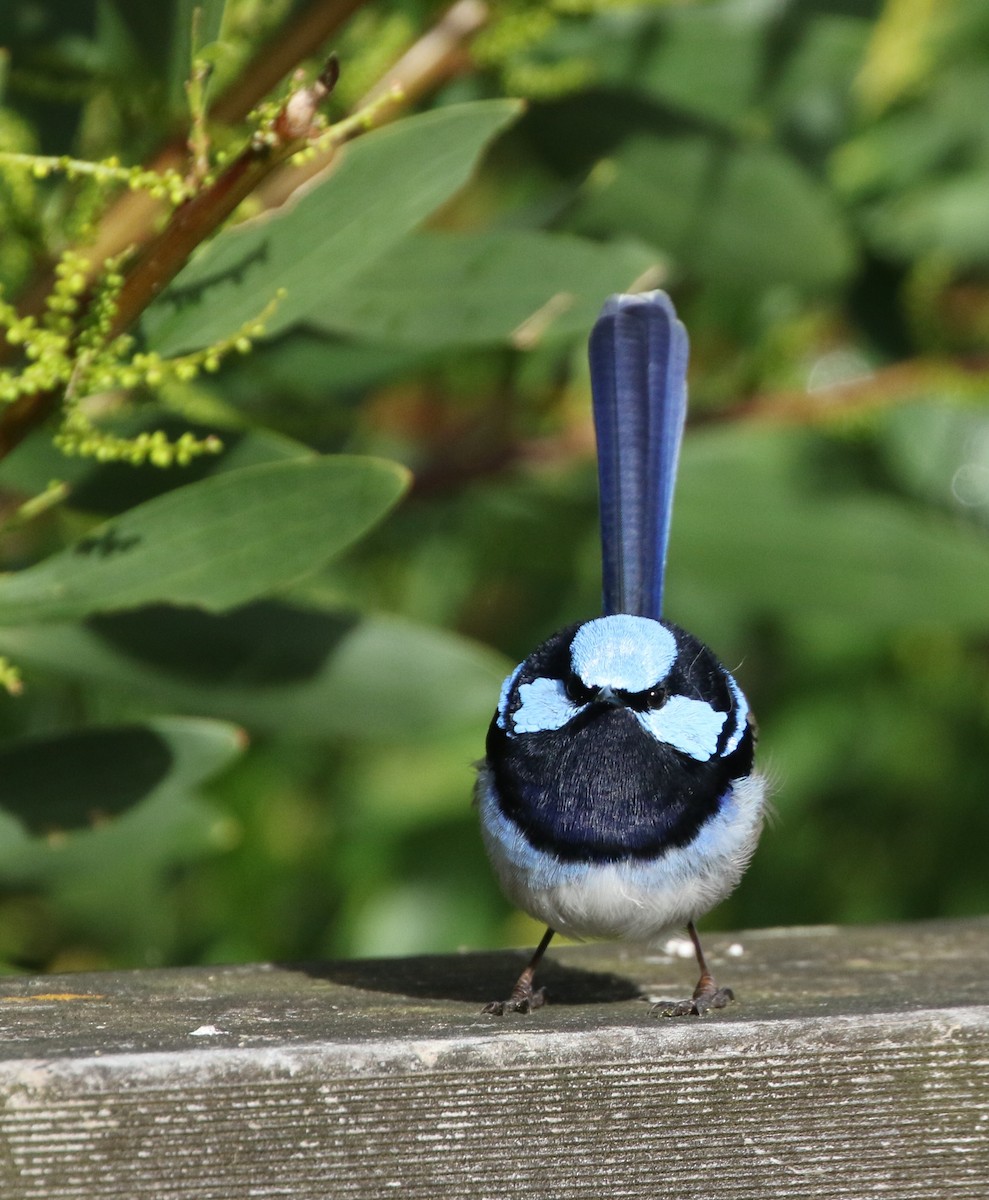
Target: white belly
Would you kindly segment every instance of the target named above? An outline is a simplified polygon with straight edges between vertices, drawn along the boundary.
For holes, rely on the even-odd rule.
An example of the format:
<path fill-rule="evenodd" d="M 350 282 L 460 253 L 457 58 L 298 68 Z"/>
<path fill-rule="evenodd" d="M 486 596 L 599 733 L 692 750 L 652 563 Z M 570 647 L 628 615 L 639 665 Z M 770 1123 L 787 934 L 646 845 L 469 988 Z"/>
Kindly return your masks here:
<path fill-rule="evenodd" d="M 486 848 L 506 896 L 517 906 L 562 934 L 578 938 L 597 938 L 649 942 L 696 919 L 730 894 L 738 883 L 756 847 L 765 811 L 766 783 L 759 774 L 735 781 L 717 813 L 707 820 L 689 844 L 667 850 L 656 858 L 596 864 L 565 862 L 549 852 L 535 849 L 512 822 L 502 814 L 493 795 L 491 771 L 482 765 L 475 792 Z"/>

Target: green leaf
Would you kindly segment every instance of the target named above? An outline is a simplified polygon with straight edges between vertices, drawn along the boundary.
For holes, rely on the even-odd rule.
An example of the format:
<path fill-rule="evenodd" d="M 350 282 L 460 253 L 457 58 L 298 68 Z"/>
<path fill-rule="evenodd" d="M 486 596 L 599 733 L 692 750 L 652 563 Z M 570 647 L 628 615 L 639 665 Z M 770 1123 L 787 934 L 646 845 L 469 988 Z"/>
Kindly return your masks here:
<path fill-rule="evenodd" d="M 874 205 L 863 215 L 863 226 L 872 243 L 884 254 L 907 261 L 938 253 L 953 262 L 985 265 L 989 260 L 989 230 L 986 223 L 985 200 L 989 186 L 989 167 L 983 166 L 962 175 L 933 181 L 924 186 Z"/>
<path fill-rule="evenodd" d="M 604 77 L 623 87 L 631 82 L 679 111 L 733 125 L 740 123 L 755 98 L 765 68 L 766 28 L 777 12 L 769 6 L 736 0 L 710 7 L 669 7 L 661 14 L 647 14 L 637 37 L 630 39 L 626 61 L 614 64 Z M 629 13 L 606 14 L 605 28 L 628 21 Z"/>
<path fill-rule="evenodd" d="M 854 84 L 869 42 L 871 27 L 864 14 L 816 13 L 809 7 L 801 14 L 803 22 L 790 55 L 779 68 L 774 60 L 773 73 L 777 75 L 768 103 L 774 124 L 817 148 L 827 149 L 845 137 L 855 118 Z"/>
<path fill-rule="evenodd" d="M 185 603 L 217 612 L 287 585 L 321 567 L 378 521 L 399 498 L 409 478 L 405 469 L 380 459 L 339 456 L 270 463 L 216 476 L 157 497 L 100 526 L 76 544 L 33 567 L 0 579 L 0 624 L 76 619 L 93 613 L 124 610 L 155 602 Z"/>
<path fill-rule="evenodd" d="M 317 315 L 333 296 L 339 307 L 356 275 L 382 259 L 414 228 L 464 184 L 483 149 L 521 110 L 514 101 L 486 101 L 443 108 L 402 120 L 359 139 L 342 152 L 340 162 L 325 181 L 285 209 L 222 234 L 199 254 L 146 314 L 143 326 L 155 349 L 168 355 L 200 347 L 227 336 L 259 314 L 280 287 L 287 294 L 265 326 L 270 335 Z"/>
<path fill-rule="evenodd" d="M 158 793 L 188 792 L 230 763 L 244 749 L 245 739 L 238 728 L 218 721 L 165 719 L 147 724 L 93 728 L 61 734 L 26 738 L 0 747 L 0 809 L 13 816 L 32 834 L 88 828 L 121 814 Z"/>
<path fill-rule="evenodd" d="M 911 493 L 936 506 L 960 513 L 989 526 L 989 407 L 931 402 L 900 406 L 890 410 L 882 424 L 879 452 L 895 480 Z"/>
<path fill-rule="evenodd" d="M 784 282 L 809 287 L 833 286 L 848 277 L 855 263 L 850 238 L 825 187 L 790 158 L 774 148 L 760 145 L 729 145 L 701 135 L 685 135 L 659 139 L 640 135 L 629 139 L 611 161 L 592 175 L 573 222 L 579 230 L 600 236 L 616 231 L 641 237 L 674 258 L 684 268 L 721 287 L 728 281 L 734 289 Z"/>
<path fill-rule="evenodd" d="M 599 244 L 570 236 L 515 230 L 470 234 L 420 232 L 402 241 L 391 254 L 355 279 L 346 294 L 333 293 L 308 322 L 315 327 L 389 343 L 426 349 L 504 342 L 532 315 L 551 338 L 583 334 L 592 325 L 605 294 L 624 289 L 656 263 L 657 252 L 638 244 L 620 243 Z"/>
<path fill-rule="evenodd" d="M 989 536 L 974 527 L 919 507 L 911 507 L 880 493 L 830 486 L 814 463 L 821 440 L 801 431 L 744 430 L 739 427 L 689 435 L 686 440 L 673 525 L 669 578 L 671 618 L 684 621 L 703 638 L 732 627 L 740 613 L 749 619 L 768 616 L 843 621 L 862 633 L 931 625 L 972 633 L 987 629 L 986 583 L 989 578 Z"/>
<path fill-rule="evenodd" d="M 956 263 L 985 263 L 989 256 L 983 200 L 989 181 L 989 137 L 984 116 L 989 97 L 989 70 L 984 63 L 957 64 L 939 80 L 937 86 L 906 105 L 896 107 L 879 122 L 868 126 L 837 150 L 832 171 L 839 190 L 860 207 L 860 225 L 869 241 L 886 257 L 908 260 L 933 254 L 944 256 Z"/>
<path fill-rule="evenodd" d="M 360 400 L 368 390 L 411 370 L 421 362 L 423 356 L 414 349 L 331 338 L 301 326 L 279 338 L 259 343 L 249 357 L 241 359 L 223 372 L 225 394 L 231 404 L 256 405 L 258 396 L 286 397 L 286 402 L 301 410 L 297 417 L 305 430 L 310 430 L 315 410 L 319 415 L 321 429 L 325 429 L 328 395 L 334 399 L 333 430 L 345 434 L 351 427 L 352 417 L 348 399 Z"/>
<path fill-rule="evenodd" d="M 868 124 L 855 136 L 836 151 L 832 174 L 839 188 L 853 200 L 884 195 L 891 200 L 961 176 L 985 163 L 989 147 L 989 135 L 983 115 L 989 102 L 989 67 L 983 64 L 960 64 L 939 79 L 938 87 L 911 104 L 893 109 L 877 123 Z"/>
<path fill-rule="evenodd" d="M 144 723 L 143 732 L 161 741 L 171 758 L 169 771 L 141 800 L 114 820 L 101 821 L 91 829 L 58 840 L 31 836 L 17 818 L 0 810 L 0 878 L 8 889 L 44 890 L 66 930 L 102 945 L 113 945 L 117 955 L 136 966 L 159 962 L 174 949 L 178 934 L 169 895 L 175 881 L 174 867 L 229 847 L 236 831 L 229 821 L 202 802 L 201 784 L 231 763 L 244 747 L 243 733 L 235 727 L 203 719 L 159 718 Z M 105 733 L 113 750 L 127 749 L 133 726 L 92 732 L 96 740 L 87 745 L 85 763 L 59 738 L 39 739 L 33 747 L 53 758 L 68 750 L 76 767 L 91 767 L 98 754 L 99 740 Z M 38 778 L 74 790 L 80 811 L 105 812 L 107 800 L 83 777 L 57 779 L 57 764 L 41 766 Z M 95 781 L 113 788 L 108 762 Z M 54 794 L 61 821 L 70 816 L 65 800 Z M 30 816 L 36 828 L 51 828 L 41 811 Z M 118 759 L 118 769 L 125 780 L 131 778 L 128 767 Z"/>
<path fill-rule="evenodd" d="M 160 606 L 94 619 L 86 625 L 58 625 L 0 628 L 0 649 L 28 668 L 40 668 L 77 680 L 98 680 L 118 686 L 128 697 L 128 710 L 165 706 L 227 717 L 257 731 L 297 738 L 420 738 L 438 730 L 475 726 L 479 742 L 495 708 L 499 687 L 509 666 L 500 656 L 464 638 L 386 615 L 359 618 L 347 613 L 322 612 L 276 601 L 261 601 L 222 616 Z"/>
<path fill-rule="evenodd" d="M 587 65 L 595 86 L 650 94 L 669 110 L 695 118 L 736 126 L 748 118 L 766 74 L 767 32 L 779 19 L 779 9 L 773 5 L 740 0 L 723 1 L 715 5 L 630 4 L 614 5 L 584 5 L 584 20 L 561 20 L 526 58 L 537 70 Z M 778 40 L 771 48 L 774 70 L 783 49 Z M 569 137 L 579 142 L 587 131 L 577 127 Z"/>

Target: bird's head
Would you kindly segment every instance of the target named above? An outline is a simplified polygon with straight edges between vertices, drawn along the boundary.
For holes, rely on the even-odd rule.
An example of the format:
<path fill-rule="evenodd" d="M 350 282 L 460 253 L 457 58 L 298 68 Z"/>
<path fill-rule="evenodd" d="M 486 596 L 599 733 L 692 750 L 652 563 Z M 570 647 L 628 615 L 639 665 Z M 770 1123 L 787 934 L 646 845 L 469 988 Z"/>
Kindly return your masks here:
<path fill-rule="evenodd" d="M 699 762 L 732 754 L 746 730 L 748 705 L 733 678 L 701 642 L 672 623 L 618 613 L 564 629 L 544 643 L 505 680 L 495 721 L 509 740 L 582 726 L 596 718 L 636 721 L 645 735 Z"/>

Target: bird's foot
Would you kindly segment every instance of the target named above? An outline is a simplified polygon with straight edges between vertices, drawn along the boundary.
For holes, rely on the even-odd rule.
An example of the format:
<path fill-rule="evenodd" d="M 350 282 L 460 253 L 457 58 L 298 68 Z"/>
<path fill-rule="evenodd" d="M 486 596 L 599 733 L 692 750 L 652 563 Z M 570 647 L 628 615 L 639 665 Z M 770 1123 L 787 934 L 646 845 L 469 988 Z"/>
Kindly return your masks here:
<path fill-rule="evenodd" d="M 545 988 L 534 989 L 533 982 L 536 969 L 554 934 L 553 928 L 547 928 L 537 948 L 529 962 L 517 980 L 508 999 L 503 1001 L 494 1001 L 484 1006 L 482 1013 L 501 1016 L 511 1012 L 526 1014 L 543 1006 L 545 1002 Z"/>
<path fill-rule="evenodd" d="M 481 1013 L 503 1016 L 509 1013 L 516 1012 L 522 1014 L 527 1014 L 543 1006 L 545 1002 L 545 988 L 534 989 L 530 986 L 526 988 L 516 987 L 507 1000 L 490 1002 L 484 1006 Z"/>
<path fill-rule="evenodd" d="M 651 1015 L 669 1017 L 694 1016 L 704 1016 L 710 1009 L 722 1009 L 734 1000 L 734 992 L 729 988 L 719 988 L 711 976 L 704 976 L 699 982 L 691 997 L 672 1006 L 654 1005 L 650 1011 Z"/>

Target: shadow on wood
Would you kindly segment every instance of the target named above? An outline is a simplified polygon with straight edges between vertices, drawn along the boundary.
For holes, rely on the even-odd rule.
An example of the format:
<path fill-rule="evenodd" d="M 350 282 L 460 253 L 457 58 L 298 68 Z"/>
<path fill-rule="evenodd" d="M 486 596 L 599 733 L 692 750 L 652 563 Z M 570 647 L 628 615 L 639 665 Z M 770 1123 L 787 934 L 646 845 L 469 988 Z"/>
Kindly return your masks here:
<path fill-rule="evenodd" d="M 401 997 L 455 1001 L 480 1007 L 489 1001 L 506 996 L 529 957 L 529 952 L 484 955 L 458 956 L 424 956 L 406 959 L 364 960 L 295 965 L 289 968 L 335 984 Z M 629 978 L 612 972 L 592 970 L 562 962 L 548 956 L 539 969 L 538 984 L 546 987 L 548 997 L 554 1005 L 595 1005 L 645 999 L 641 987 Z"/>

